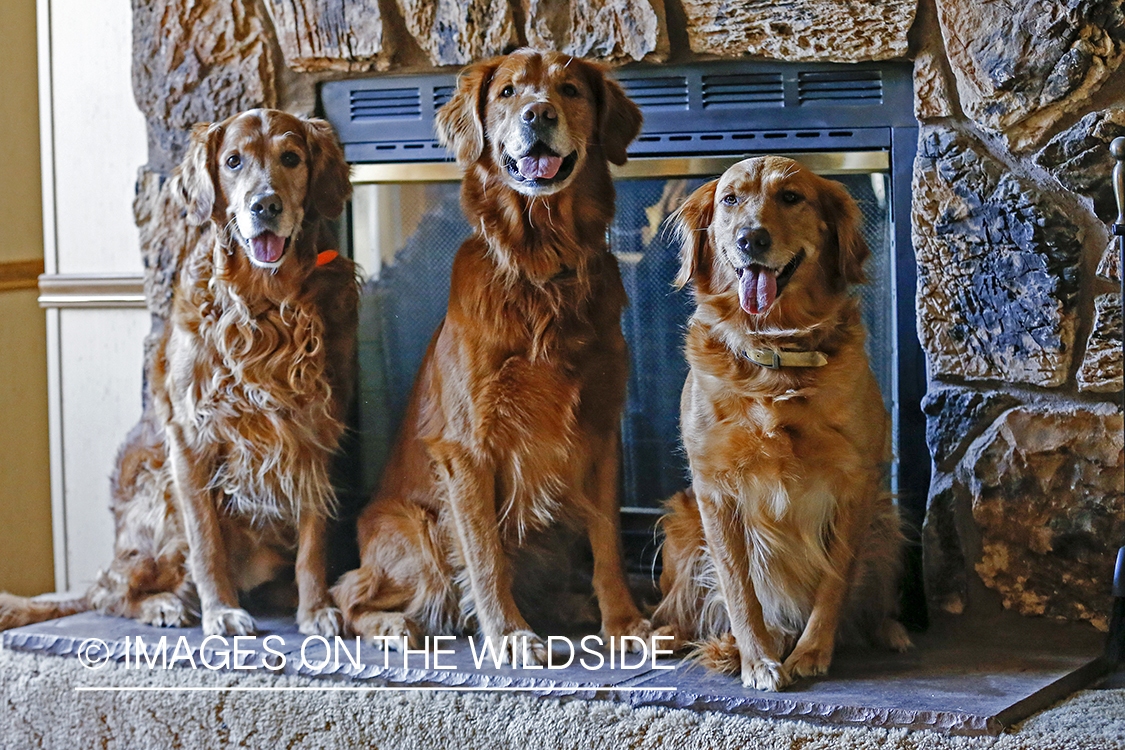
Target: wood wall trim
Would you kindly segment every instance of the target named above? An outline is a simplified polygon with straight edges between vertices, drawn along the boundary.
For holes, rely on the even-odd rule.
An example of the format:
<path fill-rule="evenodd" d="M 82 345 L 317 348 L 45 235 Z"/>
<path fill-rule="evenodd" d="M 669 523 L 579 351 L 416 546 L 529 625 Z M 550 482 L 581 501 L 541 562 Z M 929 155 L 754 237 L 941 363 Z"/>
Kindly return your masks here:
<path fill-rule="evenodd" d="M 37 287 L 39 276 L 44 273 L 44 262 L 41 258 L 34 260 L 0 262 L 0 292 L 18 290 L 33 289 Z"/>
<path fill-rule="evenodd" d="M 139 274 L 43 274 L 38 277 L 39 303 L 42 308 L 145 308 L 144 276 Z"/>

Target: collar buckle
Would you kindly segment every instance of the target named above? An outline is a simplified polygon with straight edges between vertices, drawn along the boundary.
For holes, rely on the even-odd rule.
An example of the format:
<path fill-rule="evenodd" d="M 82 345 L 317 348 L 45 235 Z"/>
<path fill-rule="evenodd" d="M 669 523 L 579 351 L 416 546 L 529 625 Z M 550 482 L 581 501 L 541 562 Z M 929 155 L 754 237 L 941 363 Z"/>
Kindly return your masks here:
<path fill-rule="evenodd" d="M 789 367 L 804 368 L 815 368 L 824 366 L 828 362 L 827 357 L 820 351 L 792 351 L 764 348 L 747 350 L 744 355 L 752 362 L 767 369 L 778 370 Z"/>

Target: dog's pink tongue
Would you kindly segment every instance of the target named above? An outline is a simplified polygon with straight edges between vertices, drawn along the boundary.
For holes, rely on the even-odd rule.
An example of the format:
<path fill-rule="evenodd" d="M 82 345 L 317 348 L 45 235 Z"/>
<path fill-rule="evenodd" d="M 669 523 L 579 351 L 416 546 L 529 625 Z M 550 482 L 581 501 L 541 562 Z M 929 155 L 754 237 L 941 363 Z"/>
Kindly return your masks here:
<path fill-rule="evenodd" d="M 265 232 L 250 240 L 251 251 L 256 259 L 264 263 L 273 263 L 280 259 L 285 249 L 285 238 L 276 235 L 270 232 Z"/>
<path fill-rule="evenodd" d="M 543 155 L 545 156 L 526 156 L 518 160 L 517 165 L 518 170 L 525 179 L 551 179 L 557 174 L 561 166 L 562 158 L 557 156 Z"/>
<path fill-rule="evenodd" d="M 739 279 L 738 289 L 740 305 L 744 311 L 750 314 L 759 314 L 767 311 L 776 299 L 777 289 L 776 273 L 768 269 L 757 267 L 746 268 Z"/>

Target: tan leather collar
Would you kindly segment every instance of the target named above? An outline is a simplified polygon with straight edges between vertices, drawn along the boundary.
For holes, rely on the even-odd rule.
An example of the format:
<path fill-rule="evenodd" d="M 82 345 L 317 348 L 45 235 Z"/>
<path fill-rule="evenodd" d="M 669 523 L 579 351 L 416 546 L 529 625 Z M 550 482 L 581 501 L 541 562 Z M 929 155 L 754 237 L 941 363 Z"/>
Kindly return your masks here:
<path fill-rule="evenodd" d="M 824 353 L 817 351 L 792 351 L 768 349 L 750 349 L 745 351 L 745 355 L 751 362 L 770 369 L 780 369 L 784 367 L 821 367 L 827 364 L 828 360 Z"/>

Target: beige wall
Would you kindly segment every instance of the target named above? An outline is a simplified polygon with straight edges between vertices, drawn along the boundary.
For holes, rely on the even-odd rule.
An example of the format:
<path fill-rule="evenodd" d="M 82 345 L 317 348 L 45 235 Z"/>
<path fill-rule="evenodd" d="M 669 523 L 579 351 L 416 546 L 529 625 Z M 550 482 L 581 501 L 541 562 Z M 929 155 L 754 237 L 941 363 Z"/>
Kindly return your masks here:
<path fill-rule="evenodd" d="M 54 589 L 49 473 L 46 338 L 45 315 L 37 304 L 35 288 L 0 291 L 0 442 L 0 568 L 0 589 L 32 595 Z M 37 79 L 36 0 L 5 0 L 0 6 L 0 122 L 4 123 L 4 179 L 0 185 L 0 268 L 15 262 L 43 259 Z"/>

